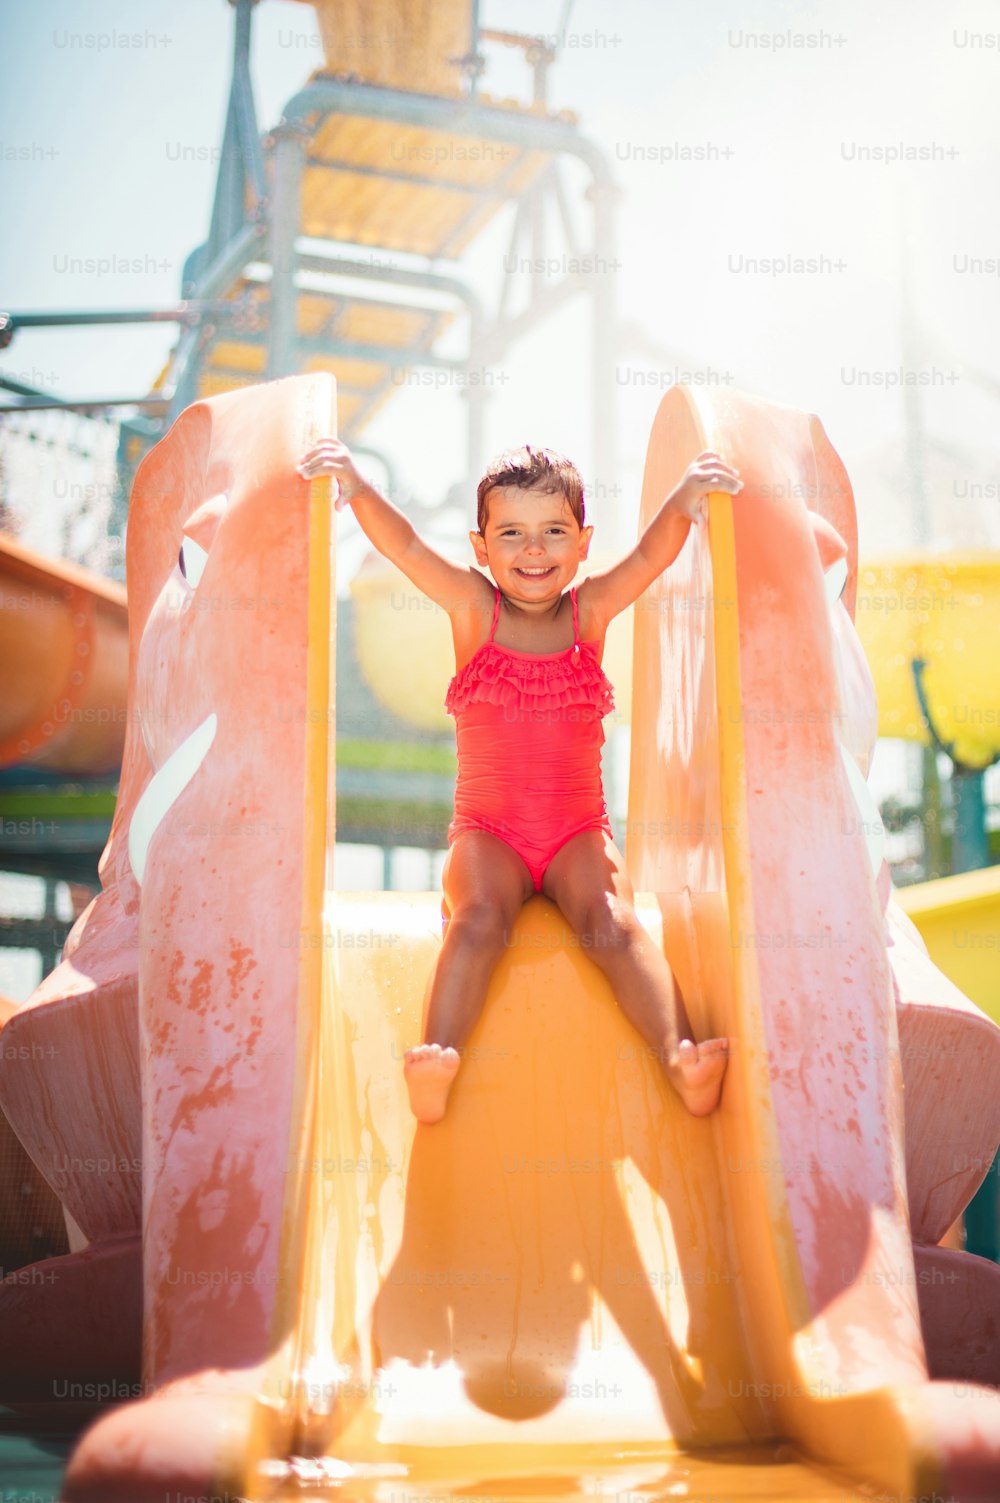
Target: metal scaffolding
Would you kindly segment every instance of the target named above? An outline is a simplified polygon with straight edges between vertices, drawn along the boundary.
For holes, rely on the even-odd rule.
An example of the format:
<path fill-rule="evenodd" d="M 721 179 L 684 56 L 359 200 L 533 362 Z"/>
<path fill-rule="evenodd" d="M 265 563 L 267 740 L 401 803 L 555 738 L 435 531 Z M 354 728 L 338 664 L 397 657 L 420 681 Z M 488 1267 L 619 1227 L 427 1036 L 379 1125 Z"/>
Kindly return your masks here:
<path fill-rule="evenodd" d="M 519 338 L 576 296 L 588 300 L 592 327 L 591 414 L 595 475 L 613 477 L 616 457 L 613 378 L 616 190 L 606 156 L 565 115 L 547 112 L 546 83 L 555 49 L 543 38 L 480 28 L 474 0 L 456 0 L 451 10 L 470 41 L 466 53 L 445 60 L 457 81 L 451 94 L 388 86 L 341 71 L 336 55 L 289 101 L 275 130 L 260 136 L 249 65 L 254 0 L 236 0 L 232 76 L 209 233 L 184 264 L 181 302 L 169 308 L 55 313 L 7 313 L 0 322 L 0 348 L 28 327 L 174 321 L 181 332 L 166 367 L 148 394 L 64 401 L 8 381 L 0 412 L 63 406 L 82 411 L 131 406 L 137 415 L 123 418 L 119 463 L 125 496 L 139 458 L 185 406 L 202 396 L 303 370 L 330 369 L 337 377 L 341 435 L 353 445 L 410 368 L 445 368 L 461 378 L 496 364 Z M 463 270 L 461 258 L 482 230 L 509 204 L 515 210 L 498 293 L 491 308 Z M 521 48 L 534 73 L 530 106 L 486 101 L 481 89 L 484 44 Z M 483 465 L 485 382 L 466 379 L 465 478 L 475 481 Z M 565 171 L 567 160 L 582 164 L 589 179 L 582 199 L 589 230 L 580 240 Z M 438 351 L 442 334 L 461 324 L 461 352 L 447 357 Z"/>

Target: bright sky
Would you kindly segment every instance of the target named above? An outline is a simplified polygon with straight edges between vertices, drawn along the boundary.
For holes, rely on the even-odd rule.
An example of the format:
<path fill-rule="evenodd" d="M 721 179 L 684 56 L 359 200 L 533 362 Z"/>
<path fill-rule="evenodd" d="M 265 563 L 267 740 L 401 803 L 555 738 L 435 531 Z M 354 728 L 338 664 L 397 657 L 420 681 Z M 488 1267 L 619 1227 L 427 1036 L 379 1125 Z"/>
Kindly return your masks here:
<path fill-rule="evenodd" d="M 1000 383 L 997 349 L 1000 247 L 1000 18 L 988 0 L 870 4 L 863 0 L 721 0 L 696 8 L 629 0 L 575 0 L 552 88 L 554 104 L 578 111 L 583 129 L 603 147 L 623 188 L 616 287 L 621 316 L 664 354 L 624 354 L 615 375 L 623 437 L 621 507 L 634 510 L 645 442 L 662 383 L 712 373 L 752 392 L 819 413 L 855 480 L 864 543 L 876 550 L 897 546 L 907 531 L 902 379 L 918 380 L 932 446 L 934 541 L 1000 545 L 998 402 L 977 376 Z M 224 1 L 40 0 L 3 16 L 5 86 L 0 97 L 0 154 L 8 230 L 0 247 L 0 306 L 27 309 L 161 304 L 176 299 L 183 259 L 206 234 L 229 79 L 233 12 Z M 525 341 L 507 361 L 488 416 L 490 447 L 539 438 L 590 464 L 585 321 L 579 307 Z M 146 389 L 172 340 L 168 330 L 24 334 L 0 358 L 0 368 L 63 394 L 117 394 Z M 407 387 L 371 428 L 421 500 L 434 501 L 460 476 L 460 404 L 455 396 Z M 264 0 L 255 10 L 253 69 L 261 127 L 269 125 L 322 56 L 310 6 Z M 554 32 L 565 0 L 483 0 L 483 24 Z M 904 239 L 913 283 L 913 317 L 923 354 L 902 370 L 900 276 Z M 493 49 L 486 88 L 525 98 L 528 71 L 513 54 Z M 498 286 L 503 242 L 496 238 L 473 261 L 487 289 Z M 115 262 L 114 271 L 73 269 L 88 260 Z M 984 488 L 984 504 L 970 505 L 969 481 Z M 793 257 L 814 263 L 813 271 L 787 268 Z"/>

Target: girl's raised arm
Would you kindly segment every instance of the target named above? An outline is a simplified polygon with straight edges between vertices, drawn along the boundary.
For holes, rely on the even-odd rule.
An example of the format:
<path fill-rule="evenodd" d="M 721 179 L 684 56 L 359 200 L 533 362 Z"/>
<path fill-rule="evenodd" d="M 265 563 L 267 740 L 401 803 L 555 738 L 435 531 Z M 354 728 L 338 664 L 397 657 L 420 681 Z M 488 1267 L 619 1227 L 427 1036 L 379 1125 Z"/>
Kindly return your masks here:
<path fill-rule="evenodd" d="M 303 457 L 298 466 L 299 472 L 306 480 L 329 474 L 337 482 L 336 510 L 350 505 L 362 529 L 375 548 L 398 567 L 416 587 L 450 614 L 464 609 L 487 593 L 482 576 L 470 566 L 456 564 L 426 544 L 403 513 L 363 479 L 357 470 L 349 448 L 340 440 L 329 438 L 318 442 Z"/>
<path fill-rule="evenodd" d="M 581 605 L 586 597 L 588 618 L 595 624 L 587 630 L 603 632 L 610 620 L 633 603 L 656 577 L 676 559 L 686 539 L 692 522 L 702 523 L 707 515 L 707 497 L 714 490 L 736 495 L 742 488 L 739 472 L 733 469 L 713 451 L 706 451 L 690 464 L 681 481 L 665 500 L 642 534 L 635 547 L 610 569 L 589 576 L 580 587 Z"/>

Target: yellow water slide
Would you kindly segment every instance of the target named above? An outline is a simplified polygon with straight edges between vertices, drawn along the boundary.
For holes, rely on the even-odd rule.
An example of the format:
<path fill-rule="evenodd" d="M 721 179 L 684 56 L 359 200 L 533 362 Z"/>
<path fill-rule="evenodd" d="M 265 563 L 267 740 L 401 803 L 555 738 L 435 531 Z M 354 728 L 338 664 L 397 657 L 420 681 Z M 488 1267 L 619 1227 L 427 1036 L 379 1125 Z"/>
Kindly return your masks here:
<path fill-rule="evenodd" d="M 745 1495 L 850 1496 L 849 1476 L 902 1497 L 996 1465 L 984 1440 L 1000 1411 L 987 1391 L 969 1391 L 983 1434 L 970 1444 L 954 1388 L 928 1385 L 906 1195 L 897 1023 L 883 909 L 849 763 L 867 697 L 844 687 L 863 660 L 832 576 L 852 604 L 857 566 L 853 501 L 845 472 L 816 421 L 734 395 L 700 406 L 678 392 L 661 406 L 650 444 L 642 508 L 647 518 L 702 447 L 730 454 L 747 481 L 740 501 L 714 497 L 709 528 L 636 607 L 632 775 L 626 843 L 645 922 L 671 960 L 700 1033 L 728 1033 L 735 1047 L 722 1110 L 709 1122 L 686 1116 L 552 904 L 532 899 L 513 934 L 443 1124 L 413 1129 L 401 1084 L 402 1049 L 416 1036 L 440 929 L 438 898 L 328 896 L 323 933 L 324 979 L 310 1118 L 285 1237 L 304 1270 L 282 1324 L 292 1335 L 271 1365 L 261 1455 L 274 1455 L 277 1416 L 308 1449 L 354 1472 L 477 1493 L 518 1483 L 533 1494 L 570 1472 L 584 1491 L 621 1491 L 625 1456 L 633 1487 L 716 1492 L 725 1473 L 688 1453 L 734 1446 L 728 1464 L 775 1461 L 767 1448 L 788 1437 L 824 1471 L 737 1475 Z M 819 470 L 825 517 L 771 497 L 800 496 Z M 914 1119 L 948 1115 L 916 1090 Z M 994 1063 L 999 1036 L 982 1022 Z"/>

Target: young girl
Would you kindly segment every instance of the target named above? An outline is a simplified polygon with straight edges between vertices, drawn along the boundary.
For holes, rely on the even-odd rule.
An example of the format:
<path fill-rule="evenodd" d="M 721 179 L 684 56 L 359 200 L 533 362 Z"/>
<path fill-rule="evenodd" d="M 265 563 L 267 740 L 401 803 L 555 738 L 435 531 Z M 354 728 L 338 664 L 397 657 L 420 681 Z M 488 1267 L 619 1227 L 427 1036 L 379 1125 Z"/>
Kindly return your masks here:
<path fill-rule="evenodd" d="M 406 1051 L 404 1068 L 413 1112 L 425 1124 L 441 1120 L 467 1039 L 484 1005 L 488 983 L 524 901 L 539 891 L 557 904 L 595 964 L 605 973 L 623 1012 L 661 1062 L 668 1079 L 692 1115 L 707 1115 L 717 1106 L 727 1062 L 728 1040 L 695 1041 L 669 966 L 636 917 L 633 890 L 610 829 L 601 782 L 602 717 L 613 708 L 612 689 L 600 666 L 606 628 L 678 555 L 692 522 L 704 520 L 709 491 L 739 492 L 740 476 L 712 451 L 699 455 L 633 547 L 616 566 L 585 578 L 578 591 L 571 585 L 589 549 L 593 527 L 584 523 L 583 485 L 575 466 L 552 451 L 525 448 L 505 453 L 488 468 L 478 487 L 478 528 L 469 535 L 478 565 L 492 574 L 494 587 L 478 569 L 453 563 L 423 542 L 404 515 L 361 478 L 345 444 L 329 438 L 312 447 L 298 467 L 305 479 L 331 474 L 339 485 L 338 509 L 349 503 L 371 543 L 450 616 L 458 668 L 445 702 L 457 725 L 459 779 L 442 882 L 448 920 L 431 990 L 423 1045 Z"/>

